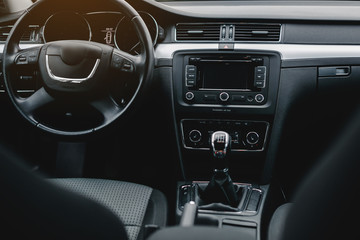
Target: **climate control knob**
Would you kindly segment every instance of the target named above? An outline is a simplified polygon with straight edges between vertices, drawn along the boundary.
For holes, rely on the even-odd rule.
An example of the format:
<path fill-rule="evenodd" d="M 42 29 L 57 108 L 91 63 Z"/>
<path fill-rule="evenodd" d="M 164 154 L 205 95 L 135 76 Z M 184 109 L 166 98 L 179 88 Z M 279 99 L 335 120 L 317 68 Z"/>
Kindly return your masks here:
<path fill-rule="evenodd" d="M 189 140 L 194 143 L 200 142 L 200 141 L 202 137 L 201 132 L 199 130 L 193 129 L 195 130 L 191 130 L 189 134 Z"/>
<path fill-rule="evenodd" d="M 246 140 L 248 144 L 253 145 L 258 143 L 260 138 L 258 133 L 253 131 L 251 132 L 249 132 L 246 136 Z"/>
<path fill-rule="evenodd" d="M 223 102 L 225 102 L 229 100 L 229 94 L 226 92 L 221 92 L 219 96 L 219 99 Z"/>

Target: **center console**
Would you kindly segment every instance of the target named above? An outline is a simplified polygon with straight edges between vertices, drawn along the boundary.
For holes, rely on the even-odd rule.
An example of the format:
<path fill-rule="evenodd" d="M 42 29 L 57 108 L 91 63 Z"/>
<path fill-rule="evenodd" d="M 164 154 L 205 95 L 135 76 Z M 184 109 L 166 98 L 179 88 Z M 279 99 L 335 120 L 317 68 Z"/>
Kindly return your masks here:
<path fill-rule="evenodd" d="M 215 225 L 222 228 L 235 227 L 251 232 L 255 239 L 259 232 L 260 217 L 269 186 L 261 180 L 266 167 L 268 144 L 270 139 L 272 126 L 274 119 L 280 71 L 280 55 L 275 52 L 243 51 L 232 51 L 221 50 L 217 51 L 180 51 L 175 54 L 173 60 L 173 84 L 174 116 L 176 123 L 182 170 L 184 181 L 178 182 L 176 211 L 179 218 L 182 214 L 184 207 L 189 201 L 198 205 L 198 225 Z M 214 146 L 212 136 L 219 133 L 223 133 L 228 137 L 231 148 L 226 158 L 226 167 L 214 167 L 215 162 L 213 152 Z M 222 191 L 227 191 L 224 198 L 219 197 Z M 225 201 L 229 196 L 237 201 Z"/>
<path fill-rule="evenodd" d="M 271 133 L 272 125 L 275 112 L 280 70 L 280 57 L 278 52 L 209 50 L 195 51 L 182 51 L 176 52 L 173 58 L 173 97 L 174 114 L 178 135 L 181 154 L 181 164 L 185 179 L 198 180 L 210 179 L 211 167 L 209 163 L 209 136 L 216 131 L 224 131 L 230 134 L 232 141 L 232 153 L 229 157 L 229 163 L 233 169 L 242 169 L 240 173 L 236 173 L 235 179 L 242 182 L 253 181 L 259 182 L 266 159 L 267 146 Z"/>

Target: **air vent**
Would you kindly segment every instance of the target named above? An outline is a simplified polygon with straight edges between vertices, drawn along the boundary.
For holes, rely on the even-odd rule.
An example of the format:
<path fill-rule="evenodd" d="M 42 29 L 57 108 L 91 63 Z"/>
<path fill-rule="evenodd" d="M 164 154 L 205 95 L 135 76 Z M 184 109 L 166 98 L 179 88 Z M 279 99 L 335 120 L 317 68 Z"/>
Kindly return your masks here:
<path fill-rule="evenodd" d="M 235 24 L 235 41 L 265 41 L 278 42 L 280 39 L 281 25 L 277 24 L 250 24 L 246 23 L 244 24 Z"/>
<path fill-rule="evenodd" d="M 176 40 L 179 41 L 219 41 L 220 37 L 220 24 L 177 24 L 176 29 Z"/>
<path fill-rule="evenodd" d="M 0 0 L 0 8 L 5 9 L 6 7 L 4 0 Z"/>
<path fill-rule="evenodd" d="M 9 25 L 7 26 L 0 26 L 0 41 L 6 41 L 7 37 L 8 37 L 9 33 L 11 30 L 13 26 Z"/>
<path fill-rule="evenodd" d="M 30 25 L 29 24 L 28 29 L 25 30 L 21 39 L 22 42 L 26 42 L 41 43 L 41 40 L 39 36 L 39 29 L 40 29 L 38 25 Z M 14 25 L 9 25 L 5 26 L 0 26 L 0 42 L 5 42 L 13 26 Z"/>

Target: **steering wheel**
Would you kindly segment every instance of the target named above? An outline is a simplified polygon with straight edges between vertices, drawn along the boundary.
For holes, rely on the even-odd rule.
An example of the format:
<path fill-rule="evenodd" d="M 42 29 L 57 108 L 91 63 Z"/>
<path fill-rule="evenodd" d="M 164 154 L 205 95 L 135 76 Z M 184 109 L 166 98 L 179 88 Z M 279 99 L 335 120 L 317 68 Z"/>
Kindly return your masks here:
<path fill-rule="evenodd" d="M 19 44 L 22 35 L 34 17 L 40 14 L 49 13 L 49 9 L 54 12 L 69 9 L 73 10 L 82 5 L 90 4 L 86 1 L 75 1 L 63 0 L 59 1 L 43 0 L 37 2 L 20 17 L 12 29 L 5 45 L 3 53 L 3 71 L 5 86 L 12 103 L 21 115 L 32 124 L 48 133 L 64 136 L 81 136 L 96 132 L 111 124 L 116 120 L 124 118 L 125 113 L 137 102 L 146 82 L 151 78 L 154 66 L 154 53 L 152 40 L 149 32 L 144 22 L 135 9 L 124 0 L 106 0 L 118 8 L 124 15 L 130 19 L 140 41 L 142 50 L 140 54 L 135 56 L 110 46 L 94 42 L 78 40 L 66 40 L 50 42 L 43 45 L 25 49 L 21 49 Z M 18 73 L 23 68 L 35 70 L 41 86 L 29 97 L 20 96 L 16 88 L 16 82 L 19 78 Z M 124 80 L 124 78 L 128 78 L 135 83 L 135 87 L 127 93 L 128 99 L 124 104 L 114 100 L 111 83 Z M 45 111 L 49 111 L 67 114 L 69 118 L 60 119 L 58 124 L 47 120 Z M 84 121 L 76 119 L 76 123 L 72 122 L 71 111 L 74 110 Z M 86 111 L 97 112 L 97 121 L 86 121 L 86 118 L 93 118 L 91 114 Z M 67 119 L 65 125 L 63 119 Z"/>

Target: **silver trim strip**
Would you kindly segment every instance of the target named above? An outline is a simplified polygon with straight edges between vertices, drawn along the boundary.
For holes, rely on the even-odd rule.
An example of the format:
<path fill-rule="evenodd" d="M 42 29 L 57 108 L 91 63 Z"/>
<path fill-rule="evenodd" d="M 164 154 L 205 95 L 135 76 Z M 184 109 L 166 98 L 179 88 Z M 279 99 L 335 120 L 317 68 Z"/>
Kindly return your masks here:
<path fill-rule="evenodd" d="M 235 50 L 275 51 L 280 53 L 282 60 L 312 59 L 331 58 L 341 58 L 360 57 L 360 45 L 317 45 L 295 44 L 253 44 L 235 43 Z M 218 43 L 159 43 L 155 49 L 155 55 L 157 59 L 172 59 L 176 51 L 196 50 L 218 50 Z M 43 44 L 20 44 L 20 49 L 25 49 L 40 46 Z M 0 44 L 0 53 L 3 52 L 4 45 Z"/>
<path fill-rule="evenodd" d="M 252 184 L 235 182 L 233 183 L 239 187 L 245 188 L 245 195 L 239 204 L 239 206 L 243 207 L 244 205 L 245 209 L 248 205 L 253 191 L 256 191 L 260 193 L 258 206 L 260 206 L 261 202 L 263 198 L 264 191 L 259 188 L 256 188 L 251 185 Z M 252 216 L 257 214 L 259 210 L 258 208 L 258 211 L 251 211 L 244 209 L 239 210 L 234 212 L 229 211 L 213 210 L 200 209 L 198 210 L 200 213 L 207 214 L 220 214 L 238 216 Z M 193 181 L 192 184 L 183 185 L 179 188 L 187 187 L 192 188 L 195 184 L 202 183 L 208 183 L 208 181 Z M 190 201 L 194 201 L 194 199 L 190 199 Z M 181 212 L 182 211 L 184 209 L 180 208 Z M 190 193 L 193 195 L 194 197 L 194 193 Z"/>
<path fill-rule="evenodd" d="M 256 43 L 252 44 L 240 43 L 235 43 L 234 49 L 239 51 L 244 50 L 267 51 L 272 51 L 279 52 L 282 60 L 310 59 L 327 58 L 339 58 L 360 57 L 360 45 L 317 45 L 295 44 L 260 44 Z M 162 43 L 158 44 L 155 50 L 155 54 L 156 58 L 161 59 L 172 59 L 175 52 L 179 51 L 192 50 L 218 50 L 219 43 Z"/>
<path fill-rule="evenodd" d="M 97 59 L 92 70 L 88 76 L 84 78 L 70 78 L 60 77 L 53 74 L 49 66 L 48 54 L 47 56 L 46 54 L 46 66 L 49 76 L 54 80 L 62 82 L 71 83 L 82 83 L 80 82 L 86 81 L 91 78 L 92 78 L 96 71 L 99 65 L 100 61 L 100 59 Z"/>

